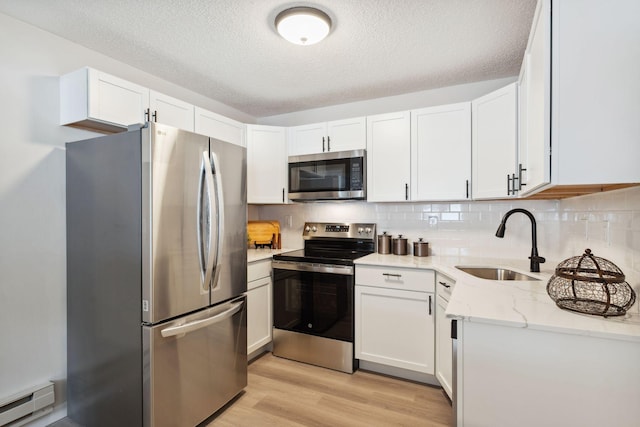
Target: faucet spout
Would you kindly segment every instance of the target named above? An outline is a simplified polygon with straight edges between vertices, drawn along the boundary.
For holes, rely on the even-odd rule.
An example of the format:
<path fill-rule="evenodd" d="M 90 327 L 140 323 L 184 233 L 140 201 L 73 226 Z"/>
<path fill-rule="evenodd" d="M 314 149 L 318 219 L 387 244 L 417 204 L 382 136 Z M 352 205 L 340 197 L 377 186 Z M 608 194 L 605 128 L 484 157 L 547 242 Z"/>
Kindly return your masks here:
<path fill-rule="evenodd" d="M 513 214 L 518 212 L 527 215 L 531 222 L 532 244 L 531 254 L 529 258 L 530 260 L 530 272 L 540 272 L 540 264 L 546 261 L 544 257 L 539 256 L 537 246 L 537 227 L 535 217 L 527 210 L 519 208 L 515 208 L 507 212 L 503 217 L 496 233 L 496 237 L 503 238 L 505 233 L 507 219 Z"/>

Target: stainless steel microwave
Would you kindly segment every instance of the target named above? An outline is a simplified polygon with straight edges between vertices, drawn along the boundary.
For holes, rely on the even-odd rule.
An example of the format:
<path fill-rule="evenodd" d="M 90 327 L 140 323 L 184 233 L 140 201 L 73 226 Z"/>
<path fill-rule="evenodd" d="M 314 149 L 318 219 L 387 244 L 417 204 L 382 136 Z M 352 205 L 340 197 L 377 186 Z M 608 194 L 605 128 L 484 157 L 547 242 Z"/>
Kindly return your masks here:
<path fill-rule="evenodd" d="M 309 155 L 293 156 L 288 157 L 289 199 L 295 201 L 332 200 L 347 200 L 351 199 L 366 200 L 366 150 L 353 150 L 352 151 L 330 152 Z"/>

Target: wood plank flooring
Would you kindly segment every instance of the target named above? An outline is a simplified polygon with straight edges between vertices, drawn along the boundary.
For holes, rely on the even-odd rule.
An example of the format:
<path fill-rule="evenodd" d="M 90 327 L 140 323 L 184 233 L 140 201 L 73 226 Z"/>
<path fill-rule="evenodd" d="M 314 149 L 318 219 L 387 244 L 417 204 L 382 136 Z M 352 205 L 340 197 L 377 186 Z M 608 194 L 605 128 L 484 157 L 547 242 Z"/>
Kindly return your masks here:
<path fill-rule="evenodd" d="M 268 426 L 288 427 L 314 426 L 418 426 L 439 427 L 452 426 L 452 411 L 450 403 L 440 388 L 398 379 L 360 370 L 351 375 L 284 359 L 266 353 L 248 366 L 248 385 L 243 393 L 215 417 L 210 418 L 204 425 L 217 427 Z"/>

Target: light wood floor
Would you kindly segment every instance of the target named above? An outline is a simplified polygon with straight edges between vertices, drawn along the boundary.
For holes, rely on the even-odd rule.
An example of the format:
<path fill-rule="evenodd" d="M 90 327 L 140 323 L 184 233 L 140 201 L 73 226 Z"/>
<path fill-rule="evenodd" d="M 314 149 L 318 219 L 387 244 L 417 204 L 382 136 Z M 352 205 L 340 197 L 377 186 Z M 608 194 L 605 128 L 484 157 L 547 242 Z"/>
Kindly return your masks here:
<path fill-rule="evenodd" d="M 266 353 L 248 366 L 248 385 L 242 394 L 215 417 L 208 420 L 208 426 L 261 426 L 364 426 L 431 426 L 435 427 L 452 426 L 452 411 L 450 403 L 440 388 L 402 380 L 360 370 L 351 375 L 284 359 Z"/>

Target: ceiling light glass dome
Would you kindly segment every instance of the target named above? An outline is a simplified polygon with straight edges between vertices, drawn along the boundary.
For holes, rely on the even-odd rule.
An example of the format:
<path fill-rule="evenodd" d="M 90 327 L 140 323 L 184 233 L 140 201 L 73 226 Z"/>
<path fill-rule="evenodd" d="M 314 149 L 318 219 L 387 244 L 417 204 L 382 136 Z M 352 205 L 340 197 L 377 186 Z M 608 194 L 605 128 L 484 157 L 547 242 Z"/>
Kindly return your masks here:
<path fill-rule="evenodd" d="M 317 9 L 306 7 L 294 7 L 283 11 L 278 14 L 275 21 L 275 25 L 278 32 L 285 39 L 292 43 L 300 45 L 311 45 L 319 42 L 325 38 L 329 33 L 331 28 L 331 20 L 327 14 Z"/>

